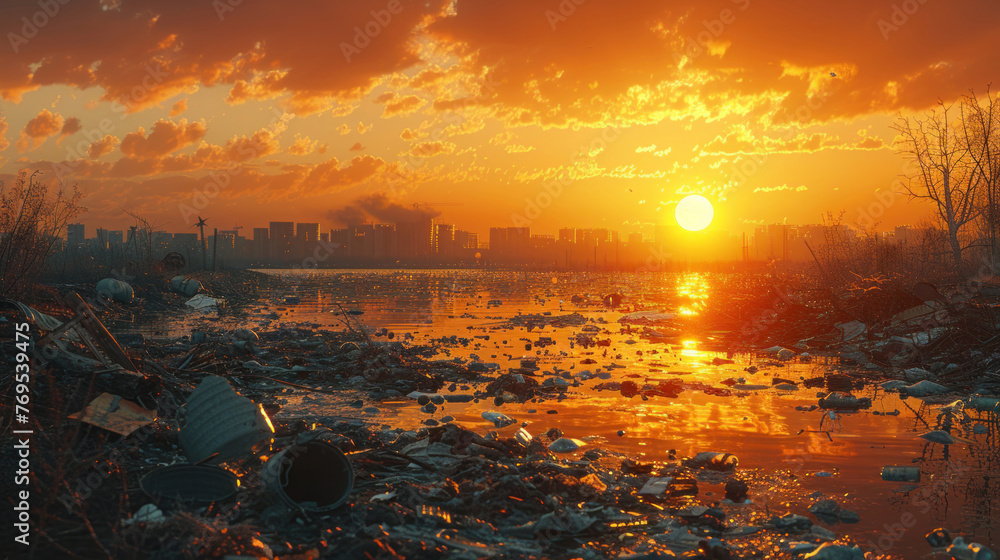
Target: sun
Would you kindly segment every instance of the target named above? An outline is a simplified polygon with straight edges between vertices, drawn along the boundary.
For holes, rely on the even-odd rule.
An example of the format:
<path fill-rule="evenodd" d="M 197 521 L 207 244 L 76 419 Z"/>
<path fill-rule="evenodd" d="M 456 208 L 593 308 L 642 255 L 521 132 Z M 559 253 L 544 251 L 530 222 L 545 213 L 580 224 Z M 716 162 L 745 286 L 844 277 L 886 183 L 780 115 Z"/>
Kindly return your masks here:
<path fill-rule="evenodd" d="M 714 210 L 710 201 L 705 197 L 700 195 L 693 194 L 685 197 L 677 204 L 675 211 L 675 218 L 678 224 L 684 229 L 690 231 L 701 231 L 710 225 L 714 216 Z"/>

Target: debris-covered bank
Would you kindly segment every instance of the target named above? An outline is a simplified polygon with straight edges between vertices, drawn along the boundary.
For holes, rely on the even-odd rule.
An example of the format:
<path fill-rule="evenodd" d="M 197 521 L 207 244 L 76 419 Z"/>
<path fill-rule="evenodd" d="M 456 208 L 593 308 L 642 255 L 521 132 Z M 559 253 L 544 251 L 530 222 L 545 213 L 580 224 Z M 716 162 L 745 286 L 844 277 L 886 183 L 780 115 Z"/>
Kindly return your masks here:
<path fill-rule="evenodd" d="M 568 419 L 572 401 L 610 397 L 632 408 L 697 399 L 722 399 L 736 411 L 757 400 L 820 392 L 788 413 L 819 417 L 812 442 L 848 435 L 834 426 L 860 415 L 901 413 L 870 408 L 877 392 L 915 386 L 934 393 L 933 379 L 901 381 L 884 389 L 841 372 L 806 374 L 801 364 L 824 352 L 790 344 L 750 357 L 686 353 L 683 337 L 693 331 L 674 310 L 627 297 L 618 311 L 606 308 L 601 294 L 559 304 L 522 305 L 514 315 L 506 314 L 502 297 L 467 295 L 470 333 L 410 337 L 382 328 L 363 328 L 349 305 L 333 309 L 349 329 L 282 320 L 290 295 L 263 303 L 254 328 L 209 327 L 182 336 L 116 337 L 133 368 L 94 358 L 74 339 L 35 378 L 39 443 L 36 486 L 47 501 L 36 509 L 40 556 L 197 558 L 211 556 L 369 558 L 598 558 L 619 556 L 729 558 L 786 557 L 853 558 L 867 551 L 891 556 L 899 543 L 851 537 L 860 513 L 850 498 L 815 491 L 796 506 L 786 497 L 801 491 L 800 482 L 841 474 L 800 468 L 792 461 L 768 469 L 751 465 L 693 425 L 684 450 L 670 452 L 671 435 L 633 434 L 640 426 L 614 427 L 608 438 L 594 438 L 567 422 L 543 430 L 554 419 Z M 919 406 L 937 412 L 921 432 L 935 461 L 962 437 L 978 444 L 996 435 L 996 419 L 970 398 L 937 411 L 957 394 L 925 395 Z M 940 488 L 940 481 L 927 479 L 927 463 L 918 464 L 916 481 L 907 460 L 872 476 L 896 483 L 902 499 Z M 943 533 L 906 535 L 926 552 L 951 548 L 954 557 L 987 558 L 950 526 Z M 87 295 L 97 320 L 128 314 L 125 304 L 102 305 Z M 386 408 L 410 410 L 422 421 L 396 425 Z M 679 366 L 717 368 L 718 376 L 685 377 Z M 648 459 L 619 440 L 665 448 Z M 177 308 L 190 299 L 164 294 L 162 306 Z M 560 298 L 550 287 L 536 298 Z"/>

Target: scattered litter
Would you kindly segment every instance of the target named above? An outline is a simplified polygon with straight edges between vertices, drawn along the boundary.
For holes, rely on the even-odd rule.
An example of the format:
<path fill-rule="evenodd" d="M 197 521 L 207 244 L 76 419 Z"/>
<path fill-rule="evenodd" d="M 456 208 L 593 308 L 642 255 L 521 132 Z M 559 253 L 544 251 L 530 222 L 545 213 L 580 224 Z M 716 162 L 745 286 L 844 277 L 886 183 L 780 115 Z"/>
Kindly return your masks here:
<path fill-rule="evenodd" d="M 187 306 L 199 311 L 204 311 L 208 312 L 215 311 L 225 306 L 222 300 L 203 294 L 197 294 L 186 302 Z"/>
<path fill-rule="evenodd" d="M 569 453 L 577 450 L 585 445 L 583 441 L 576 439 L 560 437 L 547 446 L 549 450 L 555 453 Z"/>

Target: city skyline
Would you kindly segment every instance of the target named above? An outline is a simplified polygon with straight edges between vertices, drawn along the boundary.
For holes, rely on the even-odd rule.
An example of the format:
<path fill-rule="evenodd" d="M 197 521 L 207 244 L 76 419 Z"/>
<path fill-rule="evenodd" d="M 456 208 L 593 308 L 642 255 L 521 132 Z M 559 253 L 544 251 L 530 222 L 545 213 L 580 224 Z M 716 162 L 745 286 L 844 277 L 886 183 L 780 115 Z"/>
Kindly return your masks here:
<path fill-rule="evenodd" d="M 919 252 L 935 239 L 934 229 L 902 226 L 872 235 L 842 224 L 770 225 L 758 226 L 747 236 L 716 230 L 687 232 L 687 240 L 677 240 L 667 228 L 660 228 L 653 237 L 636 232 L 624 234 L 609 228 L 561 228 L 556 235 L 533 233 L 530 227 L 492 226 L 487 237 L 427 218 L 424 222 L 365 224 L 324 230 L 320 223 L 272 221 L 265 227 L 250 227 L 251 234 L 244 237 L 239 229 L 209 228 L 205 235 L 206 254 L 216 253 L 225 264 L 333 266 L 347 262 L 397 262 L 404 261 L 466 264 L 529 264 L 563 266 L 607 267 L 641 263 L 652 255 L 659 261 L 696 262 L 808 262 L 815 259 L 815 250 L 823 250 L 830 244 L 872 241 Z M 84 224 L 68 224 L 66 248 L 88 248 L 100 251 L 124 247 L 131 243 L 135 232 L 97 228 L 89 238 Z M 171 232 L 156 230 L 151 233 L 155 260 L 170 251 L 186 252 L 193 266 L 201 255 L 202 242 L 198 232 Z"/>

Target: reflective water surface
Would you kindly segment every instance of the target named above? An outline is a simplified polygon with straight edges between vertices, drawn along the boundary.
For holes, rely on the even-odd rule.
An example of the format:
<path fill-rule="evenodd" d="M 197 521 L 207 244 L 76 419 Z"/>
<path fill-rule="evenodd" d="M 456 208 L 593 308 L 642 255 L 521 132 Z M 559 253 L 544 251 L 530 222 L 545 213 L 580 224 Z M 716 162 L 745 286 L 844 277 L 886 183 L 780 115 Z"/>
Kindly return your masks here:
<path fill-rule="evenodd" d="M 766 505 L 770 514 L 803 513 L 819 497 L 829 497 L 861 515 L 858 524 L 822 524 L 839 535 L 849 535 L 867 550 L 878 550 L 910 558 L 931 552 L 922 535 L 939 526 L 995 548 L 1000 532 L 1000 517 L 994 508 L 1000 493 L 1000 464 L 997 417 L 970 409 L 954 414 L 951 433 L 966 440 L 947 446 L 926 441 L 918 435 L 947 424 L 949 414 L 940 407 L 957 398 L 902 399 L 871 384 L 854 393 L 874 399 L 871 410 L 828 414 L 821 409 L 799 410 L 816 404 L 823 387 L 807 388 L 801 382 L 833 372 L 855 373 L 835 358 L 814 357 L 811 362 L 781 362 L 766 356 L 726 353 L 723 328 L 699 322 L 707 310 L 725 309 L 726 299 L 742 296 L 738 280 L 706 274 L 541 273 L 452 270 L 414 271 L 264 271 L 288 279 L 288 288 L 261 295 L 261 306 L 225 311 L 221 317 L 186 314 L 144 329 L 147 336 L 179 336 L 200 328 L 250 327 L 264 329 L 292 323 L 335 329 L 343 328 L 343 310 L 364 313 L 350 316 L 374 332 L 383 328 L 409 343 L 436 345 L 439 359 L 475 360 L 498 364 L 500 373 L 520 366 L 522 358 L 537 358 L 539 382 L 557 369 L 566 380 L 610 373 L 610 379 L 593 378 L 568 387 L 563 398 L 496 407 L 492 401 L 442 405 L 433 415 L 423 414 L 412 399 L 370 403 L 381 410 L 375 417 L 343 405 L 358 396 L 290 393 L 278 418 L 306 415 L 353 415 L 378 424 L 417 430 L 426 419 L 447 417 L 484 434 L 496 428 L 479 416 L 485 410 L 499 410 L 515 419 L 537 437 L 556 426 L 568 437 L 587 440 L 587 449 L 601 448 L 648 460 L 664 461 L 705 451 L 729 452 L 739 456 L 739 470 L 752 479 L 750 499 Z M 627 379 L 639 384 L 683 383 L 679 396 L 625 397 L 617 390 L 595 390 L 598 384 Z M 580 314 L 589 320 L 585 327 L 510 327 L 505 321 L 520 314 Z M 675 319 L 647 327 L 618 323 L 621 317 L 637 308 L 675 314 Z M 887 465 L 919 466 L 922 480 L 916 483 L 883 481 L 879 471 Z M 706 503 L 723 499 L 722 485 L 702 485 L 699 499 Z M 600 303 L 602 296 L 622 293 L 624 309 L 610 310 Z M 796 383 L 795 391 L 771 388 L 774 376 Z M 973 434 L 974 424 L 986 425 L 987 434 Z M 581 345 L 580 334 L 599 344 Z M 542 336 L 551 338 L 553 344 L 537 345 Z M 520 424 L 499 430 L 509 436 Z"/>

